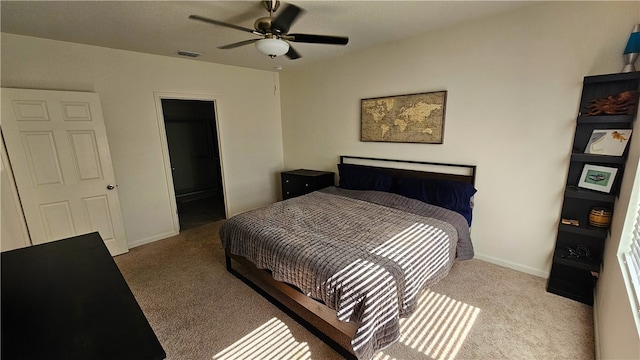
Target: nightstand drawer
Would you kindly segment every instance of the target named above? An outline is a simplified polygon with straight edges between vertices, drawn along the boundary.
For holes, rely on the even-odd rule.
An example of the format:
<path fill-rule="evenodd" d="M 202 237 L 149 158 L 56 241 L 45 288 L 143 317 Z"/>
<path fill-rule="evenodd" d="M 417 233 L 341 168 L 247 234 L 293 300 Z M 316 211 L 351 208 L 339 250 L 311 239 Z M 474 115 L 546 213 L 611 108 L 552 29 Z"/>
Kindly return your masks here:
<path fill-rule="evenodd" d="M 330 186 L 334 186 L 334 173 L 330 172 L 310 170 L 303 169 L 281 172 L 282 190 L 282 196 L 283 200 L 302 195 Z"/>

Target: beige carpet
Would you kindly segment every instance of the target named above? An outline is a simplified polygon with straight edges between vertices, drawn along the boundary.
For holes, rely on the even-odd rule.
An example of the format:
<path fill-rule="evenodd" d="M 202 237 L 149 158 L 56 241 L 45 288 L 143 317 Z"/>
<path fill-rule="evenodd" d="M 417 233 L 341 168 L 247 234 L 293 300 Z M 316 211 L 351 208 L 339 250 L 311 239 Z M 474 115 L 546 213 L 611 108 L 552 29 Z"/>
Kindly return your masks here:
<path fill-rule="evenodd" d="M 218 231 L 221 221 L 188 230 L 177 236 L 133 249 L 128 253 L 114 258 L 170 359 L 341 359 L 338 354 L 246 285 L 226 271 Z M 448 276 L 431 289 L 425 290 L 421 296 L 419 310 L 410 318 L 402 321 L 402 340 L 378 353 L 375 359 L 576 359 L 585 360 L 594 359 L 594 346 L 592 308 L 546 292 L 544 279 L 477 260 L 457 262 Z"/>

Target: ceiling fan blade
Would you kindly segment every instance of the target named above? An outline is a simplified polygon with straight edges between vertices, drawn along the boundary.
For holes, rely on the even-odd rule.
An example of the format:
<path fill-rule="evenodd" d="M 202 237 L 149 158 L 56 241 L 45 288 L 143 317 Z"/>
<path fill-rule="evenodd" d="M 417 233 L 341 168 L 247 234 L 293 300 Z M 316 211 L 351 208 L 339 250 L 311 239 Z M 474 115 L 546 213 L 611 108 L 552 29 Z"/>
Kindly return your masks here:
<path fill-rule="evenodd" d="M 251 33 L 258 35 L 265 35 L 253 29 L 251 29 L 236 25 L 227 23 L 220 21 L 204 17 L 197 15 L 190 15 L 189 18 L 192 19 L 212 24 L 221 26 L 238 30 Z"/>
<path fill-rule="evenodd" d="M 304 10 L 294 5 L 290 4 L 282 10 L 281 10 L 280 14 L 275 17 L 271 24 L 271 29 L 276 32 L 280 34 L 286 34 L 289 30 L 292 25 L 297 19 L 301 14 L 305 12 Z"/>
<path fill-rule="evenodd" d="M 289 34 L 282 38 L 284 38 L 289 41 L 295 42 L 312 43 L 326 44 L 341 45 L 346 45 L 350 39 L 348 37 L 336 36 L 317 35 L 307 34 Z"/>
<path fill-rule="evenodd" d="M 290 59 L 293 60 L 303 57 L 291 46 L 290 46 L 288 51 L 285 55 Z"/>
<path fill-rule="evenodd" d="M 248 45 L 256 42 L 262 39 L 249 39 L 251 40 L 247 40 L 226 45 L 218 47 L 218 49 L 231 49 L 246 45 Z"/>

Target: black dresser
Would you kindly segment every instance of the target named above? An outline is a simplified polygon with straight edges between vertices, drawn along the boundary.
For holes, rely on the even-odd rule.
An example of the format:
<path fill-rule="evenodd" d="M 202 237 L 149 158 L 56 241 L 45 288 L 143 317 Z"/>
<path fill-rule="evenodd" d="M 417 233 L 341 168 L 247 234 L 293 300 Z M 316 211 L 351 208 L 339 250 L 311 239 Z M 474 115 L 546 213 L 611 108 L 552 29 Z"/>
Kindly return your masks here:
<path fill-rule="evenodd" d="M 319 171 L 303 169 L 296 170 L 286 171 L 281 173 L 282 189 L 282 198 L 284 200 L 302 195 L 327 187 L 335 185 L 334 172 Z"/>
<path fill-rule="evenodd" d="M 1 333 L 0 356 L 3 360 L 20 359 L 156 360 L 165 359 L 166 355 L 164 350 L 98 232 L 73 237 L 1 253 Z"/>

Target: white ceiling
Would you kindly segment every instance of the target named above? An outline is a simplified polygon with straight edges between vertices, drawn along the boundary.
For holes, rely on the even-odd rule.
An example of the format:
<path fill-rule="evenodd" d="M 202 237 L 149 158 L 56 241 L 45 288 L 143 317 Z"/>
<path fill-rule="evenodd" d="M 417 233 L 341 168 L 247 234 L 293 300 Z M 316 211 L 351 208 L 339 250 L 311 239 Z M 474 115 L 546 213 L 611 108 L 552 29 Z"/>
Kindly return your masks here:
<path fill-rule="evenodd" d="M 350 40 L 347 46 L 298 43 L 291 43 L 303 57 L 294 61 L 281 56 L 273 60 L 259 53 L 253 45 L 226 50 L 216 49 L 220 46 L 257 37 L 252 34 L 188 19 L 188 15 L 195 14 L 253 29 L 254 20 L 268 14 L 259 1 L 13 1 L 1 0 L 0 5 L 0 29 L 4 32 L 160 55 L 179 57 L 177 50 L 188 50 L 203 54 L 196 60 L 272 71 L 277 66 L 287 68 L 342 55 L 349 52 L 421 34 L 433 29 L 506 11 L 531 4 L 533 1 L 310 1 L 298 0 L 292 2 L 306 11 L 289 30 L 294 33 L 348 36 Z"/>

